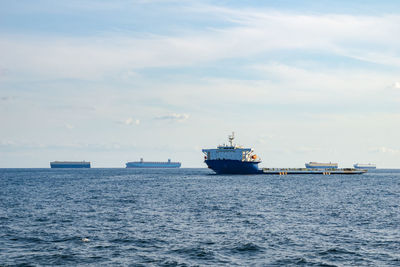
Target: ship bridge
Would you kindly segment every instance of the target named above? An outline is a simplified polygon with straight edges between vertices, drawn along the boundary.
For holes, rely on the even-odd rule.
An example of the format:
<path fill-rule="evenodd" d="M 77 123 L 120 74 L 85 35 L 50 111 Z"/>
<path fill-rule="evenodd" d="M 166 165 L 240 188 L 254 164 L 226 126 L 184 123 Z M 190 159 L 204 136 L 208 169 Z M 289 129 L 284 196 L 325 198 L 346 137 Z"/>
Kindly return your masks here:
<path fill-rule="evenodd" d="M 249 162 L 259 162 L 261 161 L 251 148 L 244 148 L 240 146 L 233 144 L 234 134 L 233 132 L 229 137 L 230 145 L 221 145 L 214 149 L 202 149 L 202 151 L 205 155 L 205 160 L 235 160 Z"/>

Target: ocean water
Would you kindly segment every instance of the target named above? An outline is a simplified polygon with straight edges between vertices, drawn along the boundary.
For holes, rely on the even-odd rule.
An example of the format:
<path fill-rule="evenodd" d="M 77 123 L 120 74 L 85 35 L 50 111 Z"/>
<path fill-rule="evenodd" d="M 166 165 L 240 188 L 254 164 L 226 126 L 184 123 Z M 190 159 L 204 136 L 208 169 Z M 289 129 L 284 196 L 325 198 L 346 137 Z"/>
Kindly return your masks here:
<path fill-rule="evenodd" d="M 0 266 L 86 265 L 93 266 L 300 266 L 400 266 L 400 170 L 376 170 L 363 175 L 347 176 L 333 176 L 313 175 L 307 176 L 229 175 L 214 175 L 207 169 L 144 170 L 130 169 L 0 169 Z"/>

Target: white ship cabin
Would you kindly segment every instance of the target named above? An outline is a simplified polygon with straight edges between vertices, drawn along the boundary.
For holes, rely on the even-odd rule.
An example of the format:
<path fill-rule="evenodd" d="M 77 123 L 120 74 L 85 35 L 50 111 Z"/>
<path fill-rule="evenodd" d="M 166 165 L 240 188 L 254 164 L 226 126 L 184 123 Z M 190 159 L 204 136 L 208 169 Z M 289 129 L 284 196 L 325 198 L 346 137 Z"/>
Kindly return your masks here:
<path fill-rule="evenodd" d="M 260 158 L 256 155 L 254 153 L 253 149 L 249 148 L 244 148 L 240 146 L 233 144 L 234 132 L 229 138 L 230 145 L 221 145 L 216 148 L 218 149 L 202 149 L 202 151 L 205 155 L 205 160 L 233 160 L 253 162 L 261 162 Z"/>

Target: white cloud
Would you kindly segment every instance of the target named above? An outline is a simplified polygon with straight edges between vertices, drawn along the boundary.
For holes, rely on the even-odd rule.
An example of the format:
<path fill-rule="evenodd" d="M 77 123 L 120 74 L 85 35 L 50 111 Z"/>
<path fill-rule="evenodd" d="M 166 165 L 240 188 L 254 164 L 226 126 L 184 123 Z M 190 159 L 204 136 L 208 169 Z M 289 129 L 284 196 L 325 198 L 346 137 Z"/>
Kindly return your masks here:
<path fill-rule="evenodd" d="M 241 10 L 206 7 L 201 12 L 214 12 L 214 15 L 232 24 L 223 28 L 204 31 L 193 30 L 180 36 L 144 35 L 140 38 L 123 36 L 62 38 L 43 36 L 39 37 L 25 36 L 0 36 L 0 51 L 2 51 L 2 65 L 12 72 L 20 72 L 54 78 L 69 78 L 96 79 L 110 75 L 131 72 L 127 79 L 135 79 L 136 75 L 132 70 L 151 67 L 185 66 L 229 58 L 243 58 L 259 54 L 282 50 L 295 49 L 324 52 L 379 64 L 396 67 L 400 66 L 400 57 L 395 52 L 400 45 L 400 38 L 397 33 L 400 26 L 400 16 L 391 15 L 381 16 L 320 15 L 302 15 L 265 10 Z"/>
<path fill-rule="evenodd" d="M 130 117 L 126 119 L 117 120 L 115 121 L 116 123 L 125 125 L 130 126 L 134 125 L 138 125 L 142 122 L 138 119 L 136 119 L 134 118 Z"/>
<path fill-rule="evenodd" d="M 307 153 L 313 153 L 320 152 L 321 150 L 321 148 L 317 147 L 305 146 L 301 146 L 299 147 L 293 148 L 293 152 L 298 153 L 302 153 L 300 154 Z"/>
<path fill-rule="evenodd" d="M 394 82 L 396 83 L 392 84 L 392 87 L 395 89 L 400 89 L 400 82 Z"/>
<path fill-rule="evenodd" d="M 127 150 L 138 147 L 134 144 L 118 143 L 114 142 L 102 143 L 80 143 L 76 142 L 48 143 L 45 144 L 32 141 L 22 140 L 15 141 L 11 140 L 2 140 L 0 143 L 0 147 L 14 149 L 35 149 L 39 148 L 52 150 L 53 149 L 64 149 L 64 150 L 68 149 L 97 150 L 123 150 L 125 149 Z"/>
<path fill-rule="evenodd" d="M 0 78 L 7 75 L 9 72 L 9 71 L 10 70 L 6 69 L 0 67 Z"/>
<path fill-rule="evenodd" d="M 140 124 L 140 120 L 138 119 L 129 118 L 125 120 L 122 122 L 126 125 L 138 125 Z"/>
<path fill-rule="evenodd" d="M 67 129 L 71 129 L 70 130 L 75 128 L 74 125 L 66 123 L 65 126 Z"/>
<path fill-rule="evenodd" d="M 187 114 L 181 114 L 174 113 L 166 115 L 156 117 L 155 119 L 159 120 L 176 121 L 181 122 L 186 121 L 189 117 L 189 115 Z"/>
<path fill-rule="evenodd" d="M 370 152 L 379 153 L 390 154 L 395 155 L 400 154 L 400 149 L 389 148 L 384 146 L 380 147 L 376 147 L 372 148 L 369 150 Z"/>
<path fill-rule="evenodd" d="M 10 140 L 4 140 L 0 141 L 0 146 L 5 146 L 3 147 L 8 146 L 12 146 L 16 144 L 14 141 Z"/>
<path fill-rule="evenodd" d="M 0 101 L 8 102 L 13 101 L 17 99 L 17 97 L 13 96 L 0 96 Z"/>
<path fill-rule="evenodd" d="M 0 142 L 0 147 L 14 149 L 21 149 L 27 148 L 32 149 L 45 148 L 48 146 L 43 143 L 24 140 L 16 140 L 18 141 L 12 140 L 3 140 L 1 141 Z"/>

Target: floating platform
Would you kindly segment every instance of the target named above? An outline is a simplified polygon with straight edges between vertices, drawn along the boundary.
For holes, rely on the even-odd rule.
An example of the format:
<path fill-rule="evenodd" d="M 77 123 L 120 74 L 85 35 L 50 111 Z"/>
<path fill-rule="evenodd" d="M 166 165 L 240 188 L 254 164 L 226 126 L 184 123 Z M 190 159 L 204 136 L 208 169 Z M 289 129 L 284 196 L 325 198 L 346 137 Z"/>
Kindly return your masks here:
<path fill-rule="evenodd" d="M 260 170 L 260 174 L 281 175 L 302 175 L 309 174 L 330 175 L 349 175 L 362 174 L 367 172 L 367 170 L 363 169 L 344 168 L 342 169 L 333 168 L 329 169 L 301 168 L 263 168 Z"/>

